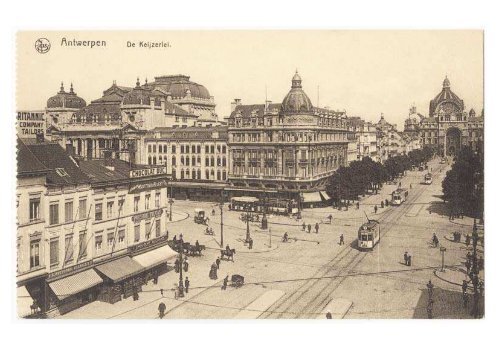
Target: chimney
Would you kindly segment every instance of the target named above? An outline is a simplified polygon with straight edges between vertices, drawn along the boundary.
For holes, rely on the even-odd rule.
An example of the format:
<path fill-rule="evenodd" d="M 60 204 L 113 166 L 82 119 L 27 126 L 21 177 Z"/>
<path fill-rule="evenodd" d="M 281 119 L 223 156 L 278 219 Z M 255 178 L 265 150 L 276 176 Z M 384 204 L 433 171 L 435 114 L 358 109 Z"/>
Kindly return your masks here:
<path fill-rule="evenodd" d="M 40 144 L 40 143 L 44 143 L 45 139 L 44 138 L 44 133 L 37 133 L 36 136 L 36 142 Z"/>
<path fill-rule="evenodd" d="M 66 151 L 69 155 L 73 157 L 75 156 L 75 152 L 74 147 L 71 141 L 67 141 L 66 144 Z"/>
<path fill-rule="evenodd" d="M 234 112 L 237 106 L 241 105 L 241 99 L 235 98 L 233 102 L 231 102 L 231 112 Z"/>
<path fill-rule="evenodd" d="M 114 161 L 112 157 L 112 151 L 109 150 L 105 150 L 103 154 L 104 154 L 104 166 L 108 169 L 114 171 Z"/>

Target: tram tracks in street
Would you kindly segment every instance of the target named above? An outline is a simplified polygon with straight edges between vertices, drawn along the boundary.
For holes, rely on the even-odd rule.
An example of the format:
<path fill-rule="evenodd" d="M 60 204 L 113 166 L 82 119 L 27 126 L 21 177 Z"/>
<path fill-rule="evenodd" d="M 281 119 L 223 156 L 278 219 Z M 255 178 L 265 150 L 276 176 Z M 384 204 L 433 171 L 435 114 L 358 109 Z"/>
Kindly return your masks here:
<path fill-rule="evenodd" d="M 315 276 L 331 276 L 335 273 L 334 278 L 330 279 L 314 278 L 307 281 L 289 296 L 286 296 L 271 307 L 258 318 L 309 318 L 325 307 L 332 295 L 349 275 L 345 274 L 352 273 L 368 254 L 368 252 L 361 252 L 352 246 L 350 246 L 340 252 L 317 272 Z M 389 232 L 398 221 L 411 209 L 411 205 L 407 204 L 403 204 L 397 208 L 392 209 L 383 213 L 377 220 L 382 224 L 385 219 L 390 226 L 384 228 L 383 232 L 381 232 L 380 239 Z M 419 189 L 409 197 L 408 202 L 414 201 L 420 197 L 426 189 L 423 185 L 419 185 Z M 308 299 L 305 296 L 312 292 L 312 297 Z M 347 259 L 345 265 L 340 265 L 344 259 Z M 442 168 L 440 168 L 434 172 L 439 173 Z"/>

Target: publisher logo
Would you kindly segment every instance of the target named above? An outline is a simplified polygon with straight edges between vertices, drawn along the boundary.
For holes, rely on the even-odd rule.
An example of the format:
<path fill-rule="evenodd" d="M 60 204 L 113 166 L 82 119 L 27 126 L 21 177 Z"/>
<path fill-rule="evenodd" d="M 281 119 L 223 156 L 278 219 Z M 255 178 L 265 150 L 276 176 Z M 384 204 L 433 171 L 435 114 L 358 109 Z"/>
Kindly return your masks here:
<path fill-rule="evenodd" d="M 35 43 L 35 48 L 38 52 L 42 54 L 47 53 L 50 49 L 51 45 L 49 40 L 45 38 L 39 38 Z"/>

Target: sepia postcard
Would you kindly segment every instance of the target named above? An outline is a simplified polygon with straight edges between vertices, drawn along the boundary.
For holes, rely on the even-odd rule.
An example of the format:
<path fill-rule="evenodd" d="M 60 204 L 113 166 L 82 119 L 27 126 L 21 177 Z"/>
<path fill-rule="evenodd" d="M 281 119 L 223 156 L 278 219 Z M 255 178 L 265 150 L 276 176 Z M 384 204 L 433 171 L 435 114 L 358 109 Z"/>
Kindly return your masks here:
<path fill-rule="evenodd" d="M 16 290 L 18 318 L 35 319 L 479 319 L 485 316 L 485 288 L 483 32 L 478 30 L 363 31 L 329 30 L 42 31 L 18 31 L 16 39 L 17 84 L 15 113 L 17 176 Z"/>

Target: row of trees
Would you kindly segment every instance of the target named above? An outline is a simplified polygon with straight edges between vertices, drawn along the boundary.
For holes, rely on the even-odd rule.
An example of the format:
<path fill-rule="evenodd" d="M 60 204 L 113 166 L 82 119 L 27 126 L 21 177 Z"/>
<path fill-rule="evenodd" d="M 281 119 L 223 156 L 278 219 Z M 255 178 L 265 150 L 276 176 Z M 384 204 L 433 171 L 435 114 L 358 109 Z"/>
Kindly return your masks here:
<path fill-rule="evenodd" d="M 445 178 L 442 183 L 444 201 L 449 202 L 450 216 L 467 215 L 481 219 L 483 215 L 484 181 L 483 171 L 484 167 L 484 161 L 481 154 L 475 153 L 468 147 L 463 147 L 457 155 L 451 169 L 447 173 Z"/>
<path fill-rule="evenodd" d="M 383 164 L 373 161 L 370 157 L 365 157 L 360 161 L 354 161 L 349 166 L 339 168 L 331 177 L 326 189 L 328 193 L 332 198 L 335 204 L 339 205 L 344 201 L 354 201 L 363 196 L 370 191 L 377 193 L 384 182 L 391 180 L 409 170 L 413 166 L 417 166 L 421 163 L 426 162 L 432 158 L 434 152 L 429 148 L 411 151 L 408 155 L 400 155 L 391 157 Z"/>

